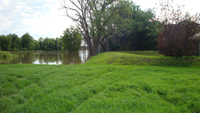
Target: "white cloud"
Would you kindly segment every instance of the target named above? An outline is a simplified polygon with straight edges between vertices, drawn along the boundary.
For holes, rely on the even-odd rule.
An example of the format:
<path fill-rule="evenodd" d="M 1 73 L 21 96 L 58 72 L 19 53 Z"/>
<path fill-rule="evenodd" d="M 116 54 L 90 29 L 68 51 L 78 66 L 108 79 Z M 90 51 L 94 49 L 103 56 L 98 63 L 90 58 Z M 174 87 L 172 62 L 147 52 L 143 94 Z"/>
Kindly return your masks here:
<path fill-rule="evenodd" d="M 59 16 L 59 10 L 53 7 L 51 8 L 50 8 L 49 12 L 45 14 L 42 14 L 38 12 L 36 12 L 34 17 L 32 18 L 28 18 L 22 19 L 22 23 L 27 31 L 25 32 L 29 32 L 32 36 L 32 34 L 35 34 L 35 36 L 34 38 L 36 39 L 40 37 L 44 37 L 42 38 L 48 37 L 52 38 L 59 37 L 65 29 L 71 25 L 72 23 L 70 19 L 65 16 Z M 42 16 L 38 16 L 38 14 L 40 15 Z"/>
<path fill-rule="evenodd" d="M 7 30 L 12 26 L 13 22 L 14 21 L 9 21 L 9 19 L 0 15 L 0 23 L 1 21 L 0 33 L 5 31 Z M 0 35 L 1 35 L 2 34 L 0 34 Z"/>
<path fill-rule="evenodd" d="M 39 0 L 34 0 L 24 1 L 20 0 L 12 2 L 8 1 L 4 2 L 0 2 L 2 4 L 0 8 L 0 22 L 1 26 L 0 30 L 0 34 L 4 34 L 6 35 L 9 33 L 16 33 L 19 37 L 23 35 L 24 33 L 28 32 L 36 39 L 40 37 L 51 37 L 51 38 L 60 36 L 64 30 L 72 24 L 71 20 L 69 19 L 65 16 L 61 16 L 59 15 L 59 11 L 57 8 L 59 1 L 57 0 L 45 0 L 47 1 Z M 10 5 L 10 7 L 6 6 Z"/>

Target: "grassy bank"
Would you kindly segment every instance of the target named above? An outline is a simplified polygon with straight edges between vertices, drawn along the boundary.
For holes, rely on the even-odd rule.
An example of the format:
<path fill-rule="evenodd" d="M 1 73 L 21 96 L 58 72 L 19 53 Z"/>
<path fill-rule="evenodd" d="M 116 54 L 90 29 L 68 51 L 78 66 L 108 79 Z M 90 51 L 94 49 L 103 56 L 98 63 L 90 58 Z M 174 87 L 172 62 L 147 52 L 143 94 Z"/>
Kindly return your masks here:
<path fill-rule="evenodd" d="M 68 66 L 60 65 L 56 66 L 44 65 L 0 65 L 0 112 L 28 112 L 32 113 L 41 112 L 72 112 L 77 113 L 84 112 L 111 112 L 115 113 L 141 112 L 186 112 L 200 112 L 200 70 L 198 66 L 188 67 L 183 67 L 151 66 L 148 63 L 142 64 L 146 66 L 139 66 L 135 64 L 124 65 L 121 61 L 122 60 L 114 60 L 112 63 L 108 63 L 108 59 L 114 56 L 120 59 L 123 55 L 124 58 L 129 57 L 133 58 L 137 56 L 138 58 L 138 54 L 122 53 L 104 53 L 91 58 L 86 64 L 78 65 L 66 65 Z M 163 56 L 155 55 L 156 56 L 144 55 L 144 57 L 153 57 L 164 58 Z M 123 64 L 123 65 L 107 65 L 109 64 Z M 139 57 L 143 57 L 140 54 Z"/>
<path fill-rule="evenodd" d="M 133 52 L 109 52 L 103 53 L 99 55 L 93 57 L 86 63 L 89 64 L 107 64 L 124 65 L 131 65 L 148 66 L 176 66 L 183 67 L 200 66 L 200 57 L 184 57 L 178 58 L 172 57 L 168 57 L 161 55 L 160 55 L 155 51 L 137 51 Z"/>

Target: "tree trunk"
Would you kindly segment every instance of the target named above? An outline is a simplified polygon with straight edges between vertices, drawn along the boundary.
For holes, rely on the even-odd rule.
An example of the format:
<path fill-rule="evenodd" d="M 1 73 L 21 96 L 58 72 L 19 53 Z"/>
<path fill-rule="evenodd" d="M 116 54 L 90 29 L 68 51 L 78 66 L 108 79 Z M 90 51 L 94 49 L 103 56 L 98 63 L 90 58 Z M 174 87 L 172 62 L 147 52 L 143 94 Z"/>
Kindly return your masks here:
<path fill-rule="evenodd" d="M 200 55 L 200 39 L 199 41 L 199 57 Z"/>
<path fill-rule="evenodd" d="M 110 51 L 109 50 L 109 40 L 110 39 L 106 38 L 106 52 Z"/>
<path fill-rule="evenodd" d="M 123 51 L 122 45 L 120 43 L 116 37 L 115 38 L 117 42 L 120 47 L 121 51 Z"/>
<path fill-rule="evenodd" d="M 90 41 L 87 41 L 87 43 L 89 51 L 89 56 L 93 56 L 93 52 L 92 45 Z"/>

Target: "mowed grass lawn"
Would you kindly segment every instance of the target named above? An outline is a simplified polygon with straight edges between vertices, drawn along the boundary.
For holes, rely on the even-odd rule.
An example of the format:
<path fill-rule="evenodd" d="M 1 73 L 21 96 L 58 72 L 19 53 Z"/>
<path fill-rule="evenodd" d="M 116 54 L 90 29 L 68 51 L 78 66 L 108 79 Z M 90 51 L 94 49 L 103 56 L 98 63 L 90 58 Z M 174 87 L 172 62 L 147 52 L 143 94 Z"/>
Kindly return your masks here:
<path fill-rule="evenodd" d="M 194 61 L 199 61 L 199 58 L 187 59 L 182 59 L 173 60 L 174 64 L 181 63 L 177 66 L 165 66 L 170 63 L 155 63 L 161 60 L 154 60 L 152 64 L 152 59 L 167 59 L 166 62 L 170 59 L 159 55 L 154 56 L 150 55 L 140 55 L 131 53 L 116 53 L 104 53 L 91 58 L 86 64 L 76 65 L 28 65 L 26 64 L 22 65 L 18 64 L 14 65 L 0 65 L 0 112 L 10 113 L 15 112 L 20 113 L 25 112 L 29 113 L 44 112 L 55 112 L 66 113 L 70 112 L 79 113 L 83 112 L 92 113 L 116 113 L 145 112 L 147 113 L 152 112 L 160 113 L 165 112 L 176 112 L 174 113 L 192 112 L 196 113 L 200 112 L 200 67 L 195 63 L 191 63 Z M 145 58 L 148 60 L 134 64 L 134 58 Z M 186 66 L 186 63 L 190 63 L 191 66 Z M 114 56 L 114 60 L 110 61 Z M 183 67 L 179 65 L 185 64 Z M 124 60 L 128 58 L 130 60 Z M 154 66 L 155 64 L 160 66 Z"/>

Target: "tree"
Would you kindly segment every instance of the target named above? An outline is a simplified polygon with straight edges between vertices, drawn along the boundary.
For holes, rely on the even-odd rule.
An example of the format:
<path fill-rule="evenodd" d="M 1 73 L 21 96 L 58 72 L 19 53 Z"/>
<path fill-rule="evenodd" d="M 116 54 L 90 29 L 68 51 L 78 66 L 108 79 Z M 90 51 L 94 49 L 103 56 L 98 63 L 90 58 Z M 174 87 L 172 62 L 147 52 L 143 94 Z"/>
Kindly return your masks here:
<path fill-rule="evenodd" d="M 34 50 L 40 50 L 40 45 L 38 41 L 36 40 L 34 40 Z"/>
<path fill-rule="evenodd" d="M 33 50 L 34 48 L 34 40 L 32 36 L 30 35 L 28 34 L 30 33 L 25 33 L 21 38 L 21 44 L 22 48 L 24 48 L 26 50 Z"/>
<path fill-rule="evenodd" d="M 62 44 L 63 51 L 64 50 L 66 50 L 70 52 L 70 53 L 73 52 L 77 52 L 80 48 L 82 38 L 80 33 L 79 33 L 78 29 L 76 29 L 72 27 L 71 28 L 67 28 L 63 33 L 63 36 L 61 36 Z"/>
<path fill-rule="evenodd" d="M 5 51 L 11 50 L 12 42 L 12 36 L 11 35 L 7 35 L 7 36 L 2 35 L 0 36 L 1 44 L 1 49 Z"/>
<path fill-rule="evenodd" d="M 160 53 L 167 56 L 178 56 L 176 57 L 183 56 L 198 55 L 198 41 L 194 38 L 193 37 L 198 31 L 199 24 L 198 24 L 200 21 L 200 14 L 192 15 L 186 11 L 185 13 L 182 11 L 184 6 L 180 5 L 174 8 L 173 5 L 173 0 L 164 0 L 159 3 L 160 9 L 160 13 L 159 17 L 157 14 L 157 20 L 159 20 L 162 24 L 160 27 L 160 32 L 161 32 L 158 38 L 158 45 L 159 53 Z"/>
<path fill-rule="evenodd" d="M 55 43 L 54 39 L 51 39 L 47 37 L 47 39 L 46 37 L 43 41 L 43 44 L 44 50 L 50 51 L 51 50 L 55 50 Z"/>
<path fill-rule="evenodd" d="M 108 30 L 107 29 L 106 34 L 110 34 L 110 44 L 109 44 L 111 49 L 124 51 L 137 50 L 149 50 L 155 49 L 156 45 L 157 45 L 156 40 L 156 39 L 158 35 L 156 31 L 157 29 L 154 24 L 149 20 L 153 18 L 153 14 L 151 10 L 143 11 L 141 10 L 139 6 L 135 5 L 133 2 L 125 1 L 120 1 L 117 6 L 117 10 L 115 14 L 107 26 Z"/>
<path fill-rule="evenodd" d="M 4 35 L 0 35 L 0 48 L 5 51 L 12 50 L 19 50 L 20 48 L 21 41 L 19 37 L 15 34 L 9 34 L 5 36 Z"/>
<path fill-rule="evenodd" d="M 97 54 L 101 43 L 101 42 L 106 38 L 101 35 L 106 31 L 106 25 L 114 14 L 116 10 L 116 8 L 114 7 L 118 0 L 68 0 L 67 4 L 65 4 L 65 0 L 62 7 L 66 12 L 66 15 L 74 21 L 76 22 L 78 28 L 82 35 L 84 39 L 87 43 L 89 51 L 89 53 L 91 56 Z M 75 15 L 70 15 L 70 14 L 74 14 Z"/>
<path fill-rule="evenodd" d="M 43 43 L 43 38 L 41 36 L 38 40 L 40 47 L 41 50 L 44 50 Z"/>
<path fill-rule="evenodd" d="M 7 46 L 8 44 L 6 40 L 6 36 L 4 35 L 0 35 L 0 41 L 1 49 L 5 51 L 8 50 Z"/>
<path fill-rule="evenodd" d="M 61 39 L 60 39 L 56 37 L 55 44 L 55 50 L 61 50 L 62 46 L 62 44 Z"/>
<path fill-rule="evenodd" d="M 20 48 L 20 41 L 19 37 L 15 34 L 10 34 L 6 36 L 6 37 L 10 39 L 10 42 L 9 42 L 11 45 L 10 49 L 13 50 L 19 50 Z"/>

